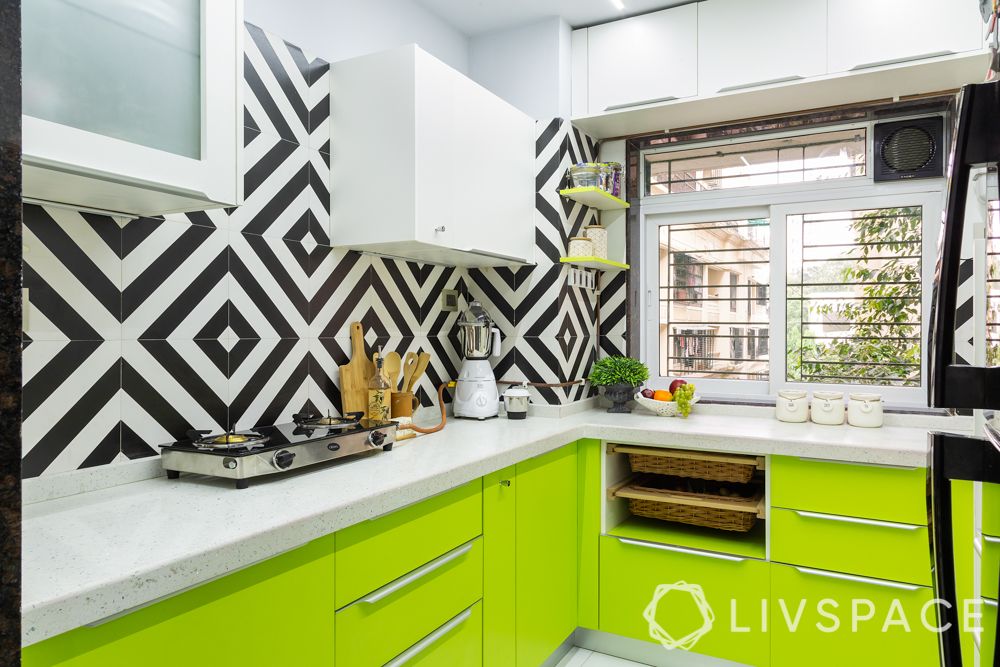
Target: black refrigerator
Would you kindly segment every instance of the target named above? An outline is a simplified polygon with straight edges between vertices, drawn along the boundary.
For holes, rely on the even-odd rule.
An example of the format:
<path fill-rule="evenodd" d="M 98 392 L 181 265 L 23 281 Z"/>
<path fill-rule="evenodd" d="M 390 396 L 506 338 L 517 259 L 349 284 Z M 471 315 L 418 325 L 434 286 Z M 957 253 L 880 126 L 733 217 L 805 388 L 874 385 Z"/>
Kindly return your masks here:
<path fill-rule="evenodd" d="M 962 604 L 956 592 L 951 486 L 953 479 L 1000 484 L 1000 430 L 990 418 L 995 410 L 1000 412 L 1000 366 L 990 364 L 990 354 L 984 363 L 955 357 L 960 279 L 968 277 L 968 257 L 963 268 L 963 238 L 970 233 L 967 206 L 973 171 L 989 180 L 983 169 L 995 170 L 1000 159 L 1000 81 L 965 86 L 959 95 L 955 111 L 947 197 L 935 272 L 929 333 L 929 406 L 955 410 L 980 411 L 987 418 L 976 436 L 934 432 L 930 434 L 929 505 L 937 598 L 946 602 L 938 606 L 940 627 L 951 627 L 940 635 L 941 664 L 946 667 L 963 665 L 960 649 Z M 992 322 L 990 291 L 1000 288 L 1000 272 L 982 265 L 991 263 L 1000 268 L 1000 239 L 989 242 L 973 275 L 987 282 L 987 291 L 978 290 L 976 307 L 986 314 L 987 337 L 977 335 L 974 346 L 1000 346 L 1000 322 Z M 1000 633 L 996 633 L 993 667 L 1000 667 Z M 996 598 L 998 591 L 982 591 L 982 596 Z M 1000 512 L 1000 508 L 983 508 L 983 512 Z M 967 308 L 970 302 L 963 298 L 962 308 Z M 995 213 L 987 208 L 985 218 Z M 971 240 L 965 239 L 966 250 Z"/>

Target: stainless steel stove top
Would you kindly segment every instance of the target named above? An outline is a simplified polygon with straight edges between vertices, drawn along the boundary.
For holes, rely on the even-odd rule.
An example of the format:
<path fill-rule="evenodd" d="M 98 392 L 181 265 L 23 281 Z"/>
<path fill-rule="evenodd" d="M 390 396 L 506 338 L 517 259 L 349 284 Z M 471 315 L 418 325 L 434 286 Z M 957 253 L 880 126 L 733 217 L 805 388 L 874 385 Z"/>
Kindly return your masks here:
<path fill-rule="evenodd" d="M 298 413 L 291 423 L 217 434 L 200 431 L 189 431 L 187 439 L 161 446 L 162 463 L 169 479 L 177 479 L 181 472 L 210 475 L 235 480 L 236 489 L 248 488 L 250 478 L 293 470 L 331 460 L 375 450 L 390 451 L 395 441 L 397 422 L 364 419 L 358 412 L 343 418 Z"/>

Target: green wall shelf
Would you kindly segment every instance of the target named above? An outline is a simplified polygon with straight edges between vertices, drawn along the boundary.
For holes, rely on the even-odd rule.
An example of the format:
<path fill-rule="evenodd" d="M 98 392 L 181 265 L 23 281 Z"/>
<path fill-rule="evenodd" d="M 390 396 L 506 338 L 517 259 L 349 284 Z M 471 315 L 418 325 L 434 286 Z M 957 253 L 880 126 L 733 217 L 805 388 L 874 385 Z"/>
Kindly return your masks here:
<path fill-rule="evenodd" d="M 625 201 L 615 196 L 596 186 L 584 187 L 572 188 L 560 190 L 559 194 L 564 197 L 571 199 L 587 206 L 601 210 L 616 210 L 627 209 L 630 205 Z"/>

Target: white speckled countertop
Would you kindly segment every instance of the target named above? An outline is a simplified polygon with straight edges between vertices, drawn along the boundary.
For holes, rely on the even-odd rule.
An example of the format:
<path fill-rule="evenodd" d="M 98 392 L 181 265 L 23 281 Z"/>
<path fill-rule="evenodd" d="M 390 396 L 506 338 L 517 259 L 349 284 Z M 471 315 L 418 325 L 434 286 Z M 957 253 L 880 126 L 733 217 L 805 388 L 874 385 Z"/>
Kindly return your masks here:
<path fill-rule="evenodd" d="M 253 480 L 249 489 L 236 491 L 230 482 L 193 476 L 172 480 L 161 477 L 26 505 L 23 522 L 22 642 L 25 646 L 178 592 L 291 549 L 358 522 L 392 511 L 476 478 L 583 437 L 640 444 L 762 454 L 780 454 L 856 462 L 904 466 L 925 466 L 928 426 L 915 417 L 913 427 L 888 426 L 876 429 L 780 423 L 766 410 L 734 415 L 704 406 L 687 420 L 659 418 L 639 412 L 615 416 L 596 409 L 560 418 L 530 418 L 524 421 L 450 422 L 442 432 L 413 440 L 391 452 L 268 479 Z"/>

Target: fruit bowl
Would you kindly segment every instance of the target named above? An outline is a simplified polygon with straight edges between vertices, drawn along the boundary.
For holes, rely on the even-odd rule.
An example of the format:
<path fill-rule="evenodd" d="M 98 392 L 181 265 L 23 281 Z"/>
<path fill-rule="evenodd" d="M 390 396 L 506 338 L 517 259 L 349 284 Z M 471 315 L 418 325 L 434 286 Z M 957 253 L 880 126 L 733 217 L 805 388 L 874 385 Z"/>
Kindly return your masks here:
<path fill-rule="evenodd" d="M 636 394 L 634 398 L 637 404 L 661 417 L 675 417 L 679 415 L 679 409 L 676 401 L 663 401 L 644 397 L 640 394 Z M 700 396 L 696 393 L 690 400 L 690 403 L 693 407 L 700 400 Z"/>

